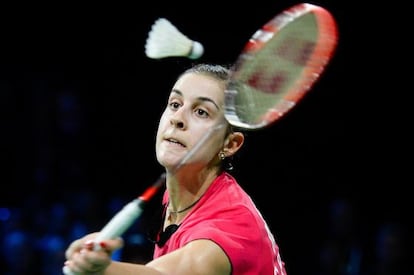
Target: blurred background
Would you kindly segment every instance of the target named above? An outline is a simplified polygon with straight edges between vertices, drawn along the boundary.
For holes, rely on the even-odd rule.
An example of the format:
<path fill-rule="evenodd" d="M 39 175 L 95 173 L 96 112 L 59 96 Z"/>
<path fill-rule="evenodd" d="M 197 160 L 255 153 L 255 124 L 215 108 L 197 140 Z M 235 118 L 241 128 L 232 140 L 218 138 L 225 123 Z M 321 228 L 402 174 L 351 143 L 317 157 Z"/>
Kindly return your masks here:
<path fill-rule="evenodd" d="M 148 32 L 157 18 L 165 17 L 187 36 L 202 43 L 206 52 L 197 62 L 232 64 L 255 31 L 277 14 L 300 2 L 259 0 L 251 3 L 239 4 L 210 1 L 197 3 L 192 7 L 183 2 L 148 2 L 145 8 L 137 3 L 78 3 L 70 2 L 2 5 L 0 20 L 0 184 L 0 273 L 5 275 L 32 274 L 61 274 L 65 249 L 70 242 L 86 233 L 100 229 L 114 214 L 156 180 L 163 171 L 155 159 L 155 137 L 158 121 L 170 90 L 179 73 L 196 62 L 185 58 L 150 59 L 145 56 L 144 47 Z M 401 69 L 401 64 L 409 60 L 404 39 L 395 37 L 394 29 L 405 25 L 398 15 L 403 7 L 396 2 L 383 6 L 361 7 L 354 1 L 310 1 L 328 9 L 338 21 L 339 43 L 333 59 L 309 94 L 281 120 L 267 129 L 248 133 L 245 148 L 234 164 L 234 173 L 262 212 L 276 238 L 289 274 L 406 274 L 410 231 L 412 201 L 407 185 L 411 182 L 408 165 L 410 142 L 408 131 L 412 122 L 405 106 L 408 102 L 407 71 Z M 134 262 L 145 262 L 151 258 L 152 246 L 146 235 L 158 214 L 160 199 L 160 195 L 148 204 L 143 216 L 125 233 L 126 246 L 113 257 Z"/>

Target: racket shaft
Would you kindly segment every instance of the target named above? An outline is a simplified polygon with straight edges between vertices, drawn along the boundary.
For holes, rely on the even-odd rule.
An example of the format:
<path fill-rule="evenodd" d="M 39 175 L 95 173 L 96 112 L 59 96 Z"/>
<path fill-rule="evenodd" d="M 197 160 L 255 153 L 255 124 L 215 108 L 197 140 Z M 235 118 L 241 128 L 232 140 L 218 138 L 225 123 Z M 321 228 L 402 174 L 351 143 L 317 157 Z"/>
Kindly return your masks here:
<path fill-rule="evenodd" d="M 95 240 L 95 249 L 99 249 L 99 242 L 100 242 L 106 239 L 112 239 L 121 236 L 139 217 L 142 213 L 146 202 L 150 200 L 156 193 L 164 182 L 165 180 L 165 173 L 163 173 L 155 183 L 151 186 L 139 197 L 133 200 L 127 204 L 105 225 L 102 229 L 98 235 Z"/>
<path fill-rule="evenodd" d="M 134 222 L 141 214 L 143 210 L 144 201 L 139 199 L 135 199 L 129 203 L 122 208 L 104 227 L 98 235 L 94 242 L 98 243 L 103 240 L 108 239 L 112 239 L 121 236 Z"/>

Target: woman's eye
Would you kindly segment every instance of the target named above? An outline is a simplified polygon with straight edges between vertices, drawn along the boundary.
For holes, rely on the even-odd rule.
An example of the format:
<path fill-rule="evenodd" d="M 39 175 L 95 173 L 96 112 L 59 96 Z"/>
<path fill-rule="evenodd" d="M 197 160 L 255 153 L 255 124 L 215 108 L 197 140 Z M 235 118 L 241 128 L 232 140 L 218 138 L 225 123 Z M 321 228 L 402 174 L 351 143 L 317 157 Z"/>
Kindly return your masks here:
<path fill-rule="evenodd" d="M 180 104 L 176 102 L 172 102 L 168 105 L 173 109 L 178 109 L 180 105 L 178 105 Z"/>
<path fill-rule="evenodd" d="M 201 109 L 197 109 L 196 111 L 197 115 L 205 117 L 208 117 L 209 115 L 205 110 Z"/>

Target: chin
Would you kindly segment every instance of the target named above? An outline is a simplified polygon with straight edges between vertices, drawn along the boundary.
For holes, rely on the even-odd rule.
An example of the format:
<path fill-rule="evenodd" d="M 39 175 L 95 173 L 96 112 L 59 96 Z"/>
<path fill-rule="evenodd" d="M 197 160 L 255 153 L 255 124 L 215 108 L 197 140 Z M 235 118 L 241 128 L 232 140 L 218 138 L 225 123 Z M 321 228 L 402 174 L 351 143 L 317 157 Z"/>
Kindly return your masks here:
<path fill-rule="evenodd" d="M 182 158 L 176 155 L 170 156 L 172 155 L 167 156 L 163 155 L 165 156 L 159 157 L 157 158 L 159 163 L 164 167 L 167 169 L 172 169 L 172 168 L 177 166 L 180 163 L 181 159 Z"/>

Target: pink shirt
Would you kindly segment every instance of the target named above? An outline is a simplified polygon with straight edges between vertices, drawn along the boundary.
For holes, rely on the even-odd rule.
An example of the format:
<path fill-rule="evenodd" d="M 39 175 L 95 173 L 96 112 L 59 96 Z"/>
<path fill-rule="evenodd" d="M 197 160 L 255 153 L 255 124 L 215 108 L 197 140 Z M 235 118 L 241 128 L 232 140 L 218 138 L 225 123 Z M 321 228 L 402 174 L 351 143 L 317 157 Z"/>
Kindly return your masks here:
<path fill-rule="evenodd" d="M 199 201 L 186 216 L 178 229 L 162 247 L 155 246 L 154 259 L 184 246 L 191 241 L 201 239 L 208 239 L 219 245 L 228 256 L 232 266 L 232 274 L 237 275 L 277 275 L 286 275 L 286 270 L 280 256 L 278 247 L 272 234 L 262 216 L 249 196 L 229 173 L 224 172 L 217 177 Z M 163 199 L 163 203 L 168 203 L 168 194 L 166 190 Z"/>

